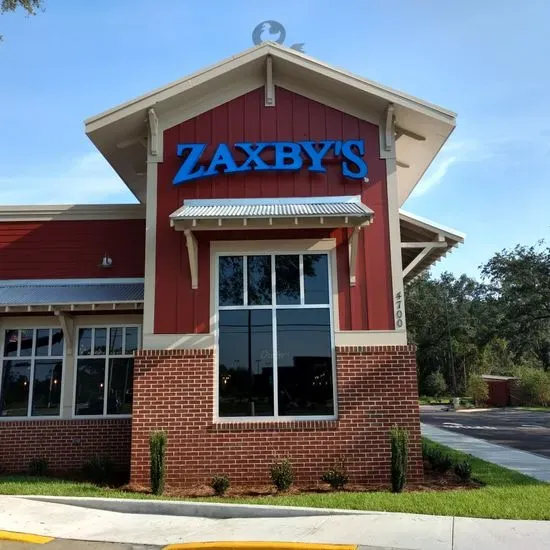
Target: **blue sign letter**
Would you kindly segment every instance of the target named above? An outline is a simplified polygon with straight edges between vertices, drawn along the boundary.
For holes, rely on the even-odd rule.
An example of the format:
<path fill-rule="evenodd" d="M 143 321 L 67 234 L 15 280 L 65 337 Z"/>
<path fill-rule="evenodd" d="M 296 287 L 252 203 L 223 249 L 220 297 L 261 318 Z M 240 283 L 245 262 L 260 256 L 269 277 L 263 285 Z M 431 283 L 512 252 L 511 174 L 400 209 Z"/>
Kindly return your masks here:
<path fill-rule="evenodd" d="M 176 185 L 193 179 L 197 179 L 204 176 L 205 166 L 199 166 L 195 172 L 192 172 L 199 160 L 202 154 L 206 148 L 206 144 L 179 144 L 177 147 L 177 156 L 183 156 L 184 152 L 188 150 L 189 154 L 182 164 L 173 180 L 173 184 Z"/>
<path fill-rule="evenodd" d="M 219 144 L 215 152 L 209 167 L 203 175 L 206 176 L 213 176 L 218 174 L 217 167 L 222 166 L 226 168 L 222 170 L 222 173 L 233 173 L 240 170 L 237 166 L 226 144 Z"/>
<path fill-rule="evenodd" d="M 298 144 L 290 142 L 275 142 L 271 144 L 275 149 L 275 165 L 270 169 L 277 170 L 286 170 L 290 171 L 294 170 L 298 170 L 302 167 L 303 161 L 301 155 L 301 149 Z M 291 162 L 284 162 L 288 160 Z"/>
<path fill-rule="evenodd" d="M 248 171 L 252 170 L 251 164 L 254 163 L 256 167 L 255 170 L 268 170 L 271 168 L 260 158 L 259 154 L 270 144 L 266 143 L 257 143 L 254 150 L 254 144 L 250 143 L 242 142 L 240 143 L 236 143 L 235 146 L 241 149 L 248 155 L 248 159 L 240 166 L 240 170 L 244 171 Z"/>
<path fill-rule="evenodd" d="M 342 163 L 342 174 L 347 177 L 354 179 L 362 179 L 368 175 L 368 169 L 366 163 L 362 157 L 365 153 L 364 140 L 347 140 L 342 143 L 342 156 L 346 159 Z M 357 166 L 357 170 L 353 171 L 351 170 L 350 165 L 347 161 L 349 161 Z M 358 149 L 359 155 L 351 148 L 354 146 Z"/>
<path fill-rule="evenodd" d="M 298 143 L 302 146 L 302 147 L 311 160 L 311 165 L 308 169 L 310 171 L 324 173 L 326 172 L 326 168 L 323 167 L 321 163 L 323 159 L 326 155 L 330 148 L 334 145 L 335 141 L 323 141 L 319 142 L 321 146 L 319 150 L 315 148 L 316 143 L 312 141 L 302 141 Z"/>

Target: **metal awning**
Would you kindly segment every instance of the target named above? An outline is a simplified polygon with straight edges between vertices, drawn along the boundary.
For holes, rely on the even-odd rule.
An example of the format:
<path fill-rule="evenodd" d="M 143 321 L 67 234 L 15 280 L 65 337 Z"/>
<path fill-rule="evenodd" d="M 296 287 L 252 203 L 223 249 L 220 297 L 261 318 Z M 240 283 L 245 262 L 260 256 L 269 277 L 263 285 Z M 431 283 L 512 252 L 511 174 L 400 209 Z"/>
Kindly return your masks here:
<path fill-rule="evenodd" d="M 356 262 L 359 230 L 373 221 L 374 212 L 362 203 L 360 196 L 339 196 L 238 199 L 185 199 L 183 206 L 170 215 L 171 226 L 176 230 L 184 232 L 187 242 L 192 288 L 198 288 L 198 244 L 193 232 L 203 230 L 298 229 L 348 227 L 352 229 L 349 240 L 350 284 L 355 285 Z"/>
<path fill-rule="evenodd" d="M 142 309 L 144 297 L 144 279 L 72 279 L 0 280 L 0 312 L 4 312 L 77 311 L 126 309 Z"/>
<path fill-rule="evenodd" d="M 427 219 L 399 210 L 400 222 L 401 248 L 404 283 L 410 282 L 437 262 L 453 249 L 464 242 L 465 235 L 459 231 L 449 228 Z"/>

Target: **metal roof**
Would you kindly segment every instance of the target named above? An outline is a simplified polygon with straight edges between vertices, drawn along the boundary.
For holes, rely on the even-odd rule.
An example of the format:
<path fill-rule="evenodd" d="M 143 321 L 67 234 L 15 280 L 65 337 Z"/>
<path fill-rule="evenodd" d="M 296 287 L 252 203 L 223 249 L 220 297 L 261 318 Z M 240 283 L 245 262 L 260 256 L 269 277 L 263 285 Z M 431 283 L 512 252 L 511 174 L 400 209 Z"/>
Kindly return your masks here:
<path fill-rule="evenodd" d="M 265 218 L 310 217 L 339 217 L 343 216 L 369 218 L 373 216 L 373 211 L 361 202 L 360 196 L 334 196 L 330 197 L 276 198 L 248 199 L 195 199 L 185 200 L 183 206 L 171 214 L 170 218 L 174 220 L 194 219 L 237 218 Z"/>
<path fill-rule="evenodd" d="M 14 306 L 47 305 L 51 304 L 58 305 L 70 304 L 142 302 L 144 298 L 144 284 L 143 279 L 121 279 L 69 280 L 56 279 L 52 280 L 0 280 L 0 306 Z"/>

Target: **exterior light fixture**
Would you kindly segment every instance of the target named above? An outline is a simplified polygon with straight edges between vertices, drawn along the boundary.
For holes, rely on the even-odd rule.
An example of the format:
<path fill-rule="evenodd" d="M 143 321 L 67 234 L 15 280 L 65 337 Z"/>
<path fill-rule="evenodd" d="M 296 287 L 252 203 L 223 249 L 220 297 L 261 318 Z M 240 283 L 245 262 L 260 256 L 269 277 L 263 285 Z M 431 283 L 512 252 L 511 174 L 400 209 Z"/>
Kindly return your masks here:
<path fill-rule="evenodd" d="M 111 268 L 113 263 L 113 261 L 111 257 L 105 251 L 105 253 L 100 264 L 99 263 L 99 267 L 104 268 Z"/>

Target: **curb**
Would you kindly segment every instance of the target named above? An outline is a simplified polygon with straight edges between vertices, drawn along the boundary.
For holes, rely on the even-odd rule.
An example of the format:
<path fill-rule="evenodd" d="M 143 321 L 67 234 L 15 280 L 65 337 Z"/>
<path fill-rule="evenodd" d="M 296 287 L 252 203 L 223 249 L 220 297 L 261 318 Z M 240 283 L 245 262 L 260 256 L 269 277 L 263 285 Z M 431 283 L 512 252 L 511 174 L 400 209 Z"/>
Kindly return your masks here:
<path fill-rule="evenodd" d="M 137 514 L 145 514 L 198 517 L 213 519 L 252 518 L 273 518 L 340 515 L 361 515 L 384 514 L 384 512 L 358 510 L 259 505 L 235 504 L 139 499 L 123 499 L 88 497 L 53 497 L 25 495 L 14 495 L 14 497 L 37 501 L 75 506 L 106 511 Z"/>
<path fill-rule="evenodd" d="M 6 541 L 27 543 L 36 544 L 45 544 L 50 542 L 55 539 L 52 537 L 17 532 L 5 531 L 0 530 L 0 541 Z"/>
<path fill-rule="evenodd" d="M 238 550 L 242 549 L 251 550 L 357 550 L 358 545 L 342 545 L 315 543 L 265 542 L 239 541 L 221 541 L 219 542 L 185 543 L 167 545 L 162 550 Z"/>

